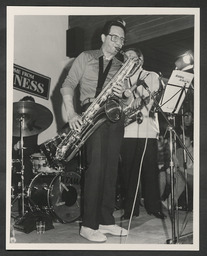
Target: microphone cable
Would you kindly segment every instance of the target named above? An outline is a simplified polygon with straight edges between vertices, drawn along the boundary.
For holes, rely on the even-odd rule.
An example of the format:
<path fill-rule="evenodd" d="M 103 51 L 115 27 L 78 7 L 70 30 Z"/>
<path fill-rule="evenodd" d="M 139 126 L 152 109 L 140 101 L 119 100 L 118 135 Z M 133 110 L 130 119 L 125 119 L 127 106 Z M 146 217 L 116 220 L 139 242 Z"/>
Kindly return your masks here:
<path fill-rule="evenodd" d="M 143 151 L 140 163 L 139 170 L 139 174 L 138 176 L 136 189 L 134 198 L 131 212 L 128 226 L 127 230 L 128 232 L 127 231 L 127 236 L 125 238 L 125 244 L 127 241 L 131 225 L 131 223 L 132 219 L 135 206 L 136 202 L 139 189 L 141 174 L 143 164 L 143 160 L 146 152 L 148 140 L 148 135 L 145 140 L 144 148 Z M 148 124 L 148 122 L 146 123 Z M 148 127 L 148 125 L 146 126 Z"/>

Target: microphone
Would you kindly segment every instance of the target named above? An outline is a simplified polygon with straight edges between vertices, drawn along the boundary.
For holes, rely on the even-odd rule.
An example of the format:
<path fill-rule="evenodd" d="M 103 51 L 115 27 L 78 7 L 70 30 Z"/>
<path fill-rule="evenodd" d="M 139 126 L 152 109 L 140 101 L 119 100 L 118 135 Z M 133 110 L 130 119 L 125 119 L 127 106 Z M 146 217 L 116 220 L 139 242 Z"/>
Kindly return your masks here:
<path fill-rule="evenodd" d="M 129 98 L 132 94 L 132 93 L 131 89 L 126 89 L 123 93 L 122 97 L 125 99 Z"/>
<path fill-rule="evenodd" d="M 145 80 L 138 80 L 136 84 L 135 84 L 130 88 L 125 90 L 123 93 L 122 97 L 125 99 L 129 98 L 132 94 L 133 91 L 138 87 L 142 85 L 147 91 L 149 91 L 149 87 L 148 86 L 144 81 Z"/>
<path fill-rule="evenodd" d="M 122 97 L 125 99 L 129 98 L 132 94 L 133 91 L 138 87 L 137 84 L 135 84 L 130 88 L 126 89 L 123 93 Z"/>
<path fill-rule="evenodd" d="M 142 85 L 149 93 L 151 93 L 148 86 L 145 82 L 144 79 L 150 74 L 148 73 L 145 77 L 145 78 L 141 80 L 139 79 L 138 79 L 136 84 L 134 84 L 131 88 L 127 89 L 124 91 L 122 96 L 124 99 L 129 98 L 132 94 L 133 91 L 137 88 Z"/>

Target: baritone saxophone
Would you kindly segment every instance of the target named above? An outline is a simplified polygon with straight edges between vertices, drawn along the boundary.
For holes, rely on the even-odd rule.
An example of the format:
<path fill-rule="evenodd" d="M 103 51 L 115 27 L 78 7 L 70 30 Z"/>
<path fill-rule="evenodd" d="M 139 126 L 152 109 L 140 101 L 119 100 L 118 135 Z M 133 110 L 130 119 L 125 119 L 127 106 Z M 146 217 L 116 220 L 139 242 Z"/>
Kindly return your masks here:
<path fill-rule="evenodd" d="M 93 132 L 99 127 L 107 120 L 114 122 L 118 121 L 120 119 L 122 112 L 122 108 L 119 102 L 118 98 L 115 97 L 113 93 L 113 87 L 117 84 L 121 84 L 127 78 L 133 75 L 140 66 L 141 65 L 138 58 L 128 58 L 123 64 L 122 66 L 107 85 L 103 89 L 100 93 L 91 104 L 86 111 L 82 114 L 81 118 L 82 124 L 80 130 L 72 130 L 67 133 L 65 137 L 58 146 L 54 157 L 55 160 L 68 162 L 73 158 L 83 145 Z"/>

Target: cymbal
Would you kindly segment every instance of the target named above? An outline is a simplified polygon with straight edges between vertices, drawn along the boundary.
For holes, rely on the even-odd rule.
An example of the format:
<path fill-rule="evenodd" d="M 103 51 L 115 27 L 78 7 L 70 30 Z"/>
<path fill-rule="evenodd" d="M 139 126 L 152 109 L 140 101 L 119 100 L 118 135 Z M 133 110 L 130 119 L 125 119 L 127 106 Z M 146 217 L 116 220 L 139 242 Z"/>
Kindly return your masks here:
<path fill-rule="evenodd" d="M 47 129 L 51 124 L 53 120 L 53 116 L 50 110 L 44 106 L 41 105 L 34 102 L 21 101 L 17 102 L 13 102 L 13 136 L 21 137 L 20 136 L 20 127 L 22 123 L 22 136 L 25 137 L 39 134 L 40 133 Z M 19 121 L 22 120 L 21 122 Z"/>

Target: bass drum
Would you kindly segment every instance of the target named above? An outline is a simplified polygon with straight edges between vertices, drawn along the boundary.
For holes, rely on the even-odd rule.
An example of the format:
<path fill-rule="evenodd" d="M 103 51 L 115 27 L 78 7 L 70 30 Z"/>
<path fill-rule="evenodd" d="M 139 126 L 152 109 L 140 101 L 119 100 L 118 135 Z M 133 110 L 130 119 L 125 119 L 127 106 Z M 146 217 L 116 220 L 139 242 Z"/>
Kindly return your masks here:
<path fill-rule="evenodd" d="M 81 178 L 79 174 L 75 172 L 67 172 L 69 173 L 54 174 L 50 174 L 40 173 L 34 177 L 29 186 L 28 190 L 29 206 L 31 210 L 39 209 L 43 211 L 48 212 L 53 216 L 55 221 L 63 223 L 68 223 L 74 221 L 80 217 L 81 201 Z"/>

